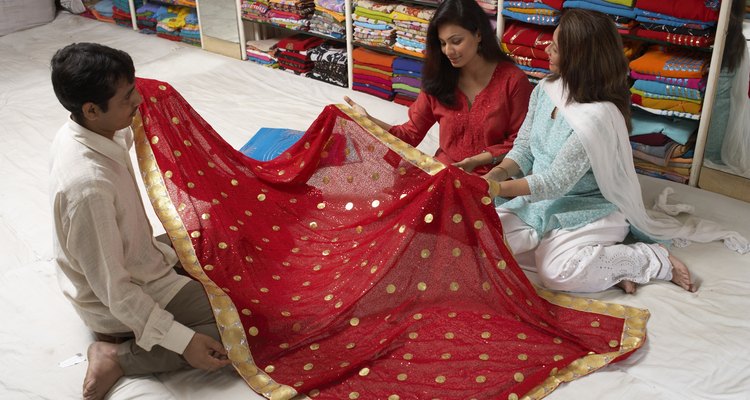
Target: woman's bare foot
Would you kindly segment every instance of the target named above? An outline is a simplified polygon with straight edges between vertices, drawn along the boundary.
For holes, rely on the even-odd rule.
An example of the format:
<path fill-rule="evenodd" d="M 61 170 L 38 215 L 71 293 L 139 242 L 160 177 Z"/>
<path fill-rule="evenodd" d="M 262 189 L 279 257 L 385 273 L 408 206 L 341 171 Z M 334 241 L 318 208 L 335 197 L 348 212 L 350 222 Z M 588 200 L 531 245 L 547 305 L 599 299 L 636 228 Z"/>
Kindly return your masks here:
<path fill-rule="evenodd" d="M 101 341 L 92 343 L 89 347 L 87 352 L 88 362 L 88 367 L 83 385 L 83 400 L 102 400 L 109 391 L 124 373 L 117 359 L 117 345 Z"/>
<path fill-rule="evenodd" d="M 620 287 L 625 293 L 629 294 L 633 294 L 637 291 L 637 286 L 634 282 L 626 280 L 622 280 L 624 281 L 619 282 L 616 286 Z"/>
<path fill-rule="evenodd" d="M 693 292 L 697 291 L 697 285 L 692 283 L 690 274 L 688 269 L 684 263 L 669 253 L 668 258 L 672 266 L 672 277 L 671 281 L 677 285 L 690 292 Z"/>

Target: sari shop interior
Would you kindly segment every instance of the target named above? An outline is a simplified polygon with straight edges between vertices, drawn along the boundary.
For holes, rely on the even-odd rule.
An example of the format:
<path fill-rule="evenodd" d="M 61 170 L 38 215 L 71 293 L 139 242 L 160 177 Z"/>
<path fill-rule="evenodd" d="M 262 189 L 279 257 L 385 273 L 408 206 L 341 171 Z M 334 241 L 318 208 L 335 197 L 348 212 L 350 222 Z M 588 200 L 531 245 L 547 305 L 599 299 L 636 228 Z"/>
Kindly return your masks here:
<path fill-rule="evenodd" d="M 519 272 L 510 283 L 517 294 L 531 287 L 528 303 L 513 304 L 509 286 L 502 289 L 502 301 L 521 315 L 523 309 L 555 304 L 558 315 L 586 309 L 585 319 L 577 313 L 559 328 L 596 339 L 595 329 L 623 333 L 614 338 L 602 334 L 605 348 L 568 358 L 523 340 L 538 336 L 551 340 L 546 346 L 579 339 L 544 323 L 516 335 L 520 341 L 496 344 L 491 312 L 476 311 L 476 320 L 462 320 L 465 327 L 478 326 L 485 345 L 463 354 L 462 328 L 437 333 L 441 338 L 410 353 L 392 347 L 388 374 L 378 374 L 378 364 L 368 364 L 368 354 L 360 352 L 355 367 L 336 360 L 336 366 L 316 374 L 317 365 L 326 365 L 326 359 L 304 364 L 305 382 L 290 381 L 282 374 L 284 353 L 275 339 L 265 336 L 276 347 L 274 352 L 264 351 L 263 343 L 252 342 L 259 331 L 252 323 L 253 314 L 238 319 L 242 340 L 254 343 L 231 367 L 211 373 L 194 370 L 119 379 L 108 399 L 192 399 L 335 398 L 495 398 L 478 389 L 501 379 L 523 389 L 504 398 L 589 399 L 747 399 L 750 392 L 750 257 L 727 250 L 721 242 L 674 248 L 674 254 L 685 262 L 701 288 L 691 294 L 666 281 L 642 285 L 634 296 L 616 288 L 583 296 L 539 290 L 539 297 L 526 280 L 538 285 L 536 274 Z M 407 120 L 407 107 L 345 88 L 285 73 L 192 46 L 60 11 L 50 23 L 0 36 L 0 158 L 2 189 L 0 196 L 0 247 L 4 259 L 0 266 L 0 310 L 5 320 L 0 326 L 0 399 L 79 399 L 86 366 L 85 351 L 94 338 L 62 294 L 58 282 L 52 247 L 53 224 L 46 185 L 53 135 L 69 116 L 56 100 L 50 81 L 49 61 L 56 50 L 72 42 L 93 41 L 127 51 L 134 59 L 137 76 L 166 82 L 174 88 L 230 147 L 239 150 L 262 128 L 281 128 L 304 132 L 330 104 L 340 104 L 344 95 L 352 97 L 371 113 L 394 125 Z M 750 237 L 750 205 L 742 201 L 680 183 L 640 175 L 645 204 L 651 205 L 666 186 L 674 189 L 672 200 L 694 205 L 696 214 Z M 508 369 L 509 374 L 482 371 L 482 363 L 508 356 L 516 363 L 532 359 L 536 353 L 550 358 L 543 378 Z M 166 232 L 139 175 L 142 199 L 156 235 Z M 358 326 L 377 331 L 387 322 L 373 325 L 364 314 L 346 320 L 353 330 Z M 431 155 L 437 147 L 437 126 L 417 149 Z M 432 333 L 426 328 L 417 334 L 406 329 L 402 333 L 411 347 Z M 368 335 L 363 331 L 342 342 L 341 354 L 363 348 L 349 345 Z M 500 275 L 512 269 L 513 261 L 498 262 L 489 271 Z M 468 382 L 462 391 L 439 392 L 461 378 Z M 472 312 L 447 308 L 444 322 Z M 325 346 L 312 342 L 297 344 L 306 351 L 325 351 Z M 413 325 L 431 316 L 414 313 L 406 316 Z M 415 292 L 429 293 L 431 287 L 416 279 Z M 461 190 L 481 190 L 481 186 L 464 180 Z M 445 189 L 462 194 L 452 177 Z M 384 322 L 398 315 L 399 310 L 385 312 Z M 246 314 L 224 302 L 216 301 L 237 314 Z M 479 280 L 483 292 L 495 290 Z M 430 397 L 416 395 L 423 386 Z M 131 151 L 133 166 L 139 163 L 135 152 Z M 420 351 L 430 362 L 419 362 Z M 279 360 L 269 359 L 267 354 L 279 354 Z M 432 367 L 431 375 L 417 372 Z M 370 138 L 374 149 L 382 143 Z M 357 266 L 371 272 L 373 265 Z"/>

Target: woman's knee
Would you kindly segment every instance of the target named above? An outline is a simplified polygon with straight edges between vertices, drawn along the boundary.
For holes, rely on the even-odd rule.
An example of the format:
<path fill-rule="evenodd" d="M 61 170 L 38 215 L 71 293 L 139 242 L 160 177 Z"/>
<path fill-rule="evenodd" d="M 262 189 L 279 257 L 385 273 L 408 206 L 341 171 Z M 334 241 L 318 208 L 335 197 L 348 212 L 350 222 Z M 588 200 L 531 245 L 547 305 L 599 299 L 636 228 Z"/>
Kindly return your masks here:
<path fill-rule="evenodd" d="M 553 290 L 570 291 L 585 291 L 586 285 L 583 273 L 588 263 L 594 255 L 596 246 L 586 246 L 573 251 L 566 252 L 550 259 L 537 259 L 538 273 L 540 280 L 545 287 Z"/>

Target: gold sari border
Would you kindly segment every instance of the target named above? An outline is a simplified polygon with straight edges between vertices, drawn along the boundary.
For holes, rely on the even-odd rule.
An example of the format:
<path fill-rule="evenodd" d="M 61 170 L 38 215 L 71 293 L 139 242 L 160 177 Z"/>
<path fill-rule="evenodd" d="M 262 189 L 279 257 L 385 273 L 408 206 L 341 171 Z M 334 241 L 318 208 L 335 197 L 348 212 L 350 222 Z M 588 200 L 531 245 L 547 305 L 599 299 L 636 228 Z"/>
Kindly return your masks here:
<path fill-rule="evenodd" d="M 587 298 L 579 297 L 542 288 L 536 287 L 537 293 L 543 298 L 552 304 L 569 309 L 624 319 L 623 331 L 619 343 L 613 339 L 609 344 L 615 351 L 604 353 L 593 353 L 573 361 L 566 367 L 558 370 L 554 369 L 548 378 L 531 390 L 520 399 L 524 400 L 532 400 L 541 399 L 549 394 L 562 383 L 572 381 L 596 371 L 606 366 L 622 355 L 634 351 L 643 345 L 646 335 L 646 324 L 651 315 L 648 310 Z"/>
<path fill-rule="evenodd" d="M 231 298 L 206 275 L 198 259 L 187 230 L 168 194 L 164 180 L 145 132 L 141 112 L 137 112 L 132 124 L 139 167 L 149 198 L 156 213 L 171 239 L 176 252 L 185 270 L 202 284 L 212 307 L 222 340 L 235 369 L 250 387 L 256 392 L 271 400 L 294 399 L 310 399 L 305 394 L 299 393 L 292 387 L 277 382 L 255 364 L 239 314 Z M 644 342 L 646 334 L 645 326 L 651 314 L 647 310 L 560 293 L 537 287 L 538 294 L 550 303 L 566 308 L 624 319 L 624 327 L 620 342 L 612 341 L 609 346 L 618 349 L 605 353 L 593 353 L 573 361 L 565 368 L 553 370 L 547 379 L 524 395 L 521 399 L 537 400 L 545 397 L 562 383 L 569 382 L 589 374 L 609 364 L 619 357 L 640 348 Z M 339 109 L 389 148 L 416 167 L 431 175 L 435 175 L 447 166 L 397 138 L 346 105 L 336 105 Z"/>
<path fill-rule="evenodd" d="M 390 149 L 400 155 L 401 157 L 430 175 L 435 175 L 447 167 L 444 164 L 433 157 L 429 156 L 383 129 L 368 118 L 357 113 L 353 109 L 347 105 L 341 104 L 336 104 L 336 107 L 365 129 L 369 133 Z"/>
<path fill-rule="evenodd" d="M 132 124 L 139 167 L 149 198 L 158 217 L 165 228 L 173 244 L 175 250 L 185 270 L 202 284 L 212 308 L 223 343 L 228 352 L 228 356 L 237 372 L 255 392 L 271 400 L 282 400 L 294 398 L 298 393 L 294 388 L 276 382 L 255 364 L 237 309 L 229 296 L 206 275 L 199 261 L 185 226 L 169 196 L 165 183 L 151 147 L 146 136 L 140 111 L 135 116 Z"/>

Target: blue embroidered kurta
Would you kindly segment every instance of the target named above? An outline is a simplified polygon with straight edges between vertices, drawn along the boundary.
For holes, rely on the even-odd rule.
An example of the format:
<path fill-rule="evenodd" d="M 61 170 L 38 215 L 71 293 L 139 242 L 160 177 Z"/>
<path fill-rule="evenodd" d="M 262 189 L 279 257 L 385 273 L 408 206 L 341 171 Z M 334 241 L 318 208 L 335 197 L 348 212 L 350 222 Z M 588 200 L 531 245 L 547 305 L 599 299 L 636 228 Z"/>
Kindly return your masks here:
<path fill-rule="evenodd" d="M 532 92 L 528 113 L 511 150 L 506 157 L 511 159 L 519 165 L 528 182 L 531 194 L 527 196 L 520 196 L 503 203 L 504 199 L 498 197 L 497 204 L 511 211 L 527 224 L 535 229 L 540 237 L 554 229 L 573 230 L 608 215 L 617 210 L 616 206 L 603 197 L 594 177 L 588 157 L 580 140 L 561 113 L 552 118 L 555 107 L 552 101 L 541 87 L 537 86 Z"/>

